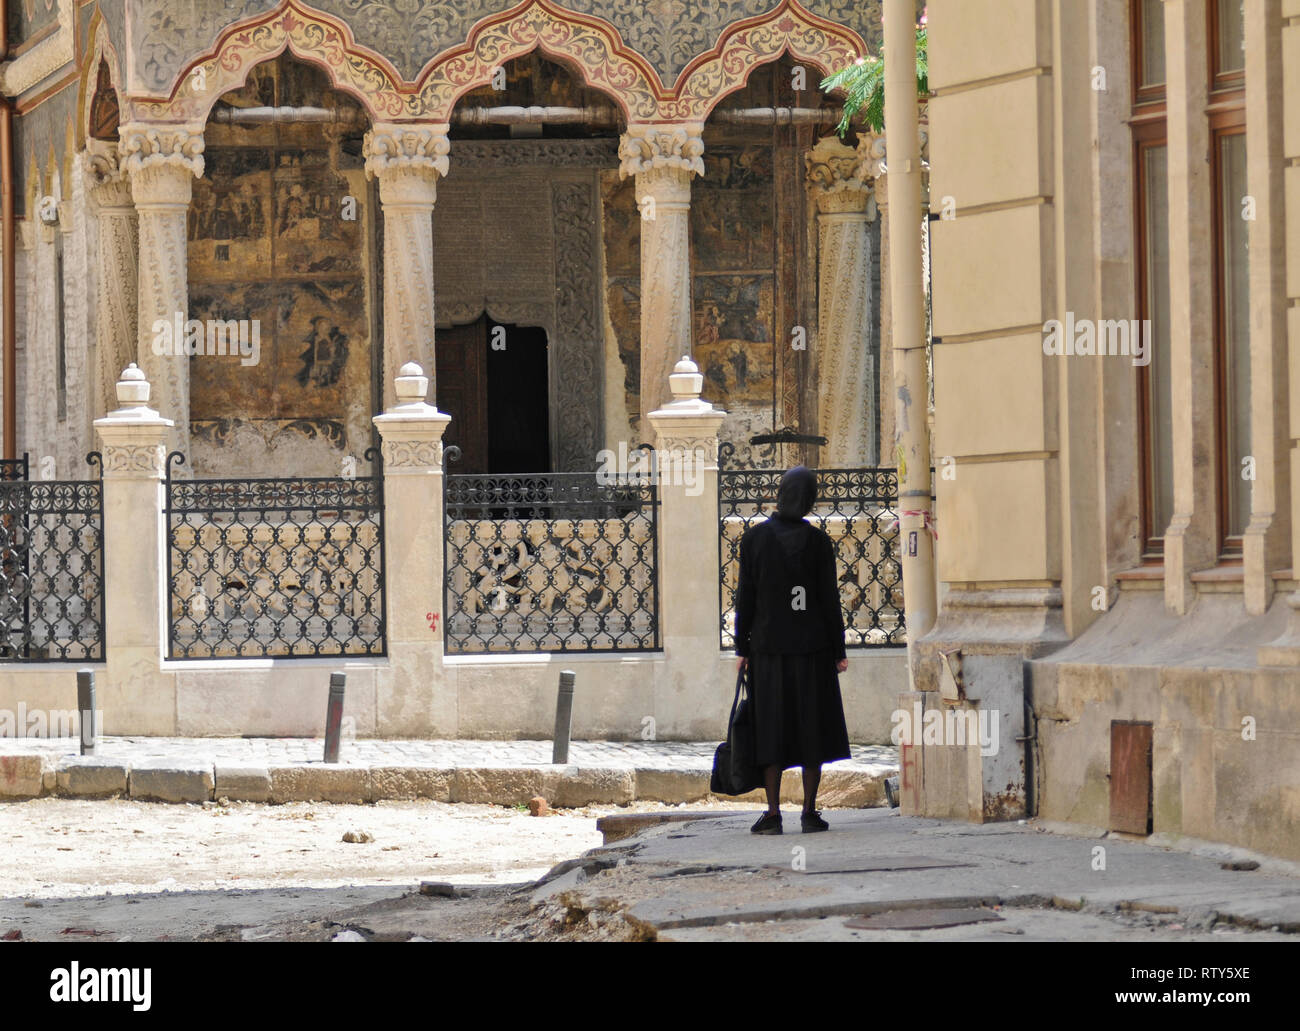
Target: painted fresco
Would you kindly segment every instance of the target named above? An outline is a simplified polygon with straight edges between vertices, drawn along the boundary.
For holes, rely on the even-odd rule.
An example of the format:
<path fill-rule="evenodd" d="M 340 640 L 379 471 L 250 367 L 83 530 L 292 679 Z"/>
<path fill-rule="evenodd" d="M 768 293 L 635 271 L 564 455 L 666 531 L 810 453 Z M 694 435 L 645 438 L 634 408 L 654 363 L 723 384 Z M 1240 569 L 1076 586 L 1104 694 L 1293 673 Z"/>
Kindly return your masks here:
<path fill-rule="evenodd" d="M 359 455 L 369 443 L 371 352 L 365 278 L 365 244 L 360 197 L 356 199 L 357 218 L 343 218 L 343 200 L 352 193 L 345 171 L 358 161 L 345 153 L 338 132 L 313 125 L 240 127 L 209 124 L 205 176 L 195 182 L 189 221 L 190 318 L 202 320 L 258 320 L 261 350 L 255 365 L 235 357 L 209 356 L 191 358 L 191 416 L 196 449 L 210 467 L 234 468 L 245 463 L 319 474 L 336 472 L 342 453 Z M 283 58 L 257 69 L 244 88 L 228 98 L 236 106 L 291 103 L 324 106 L 348 102 L 328 92 L 323 73 Z"/>
<path fill-rule="evenodd" d="M 315 0 L 312 6 L 347 23 L 358 43 L 383 55 L 406 80 L 414 80 L 425 65 L 436 56 L 467 41 L 475 22 L 518 6 L 518 0 L 440 0 L 436 3 L 416 3 L 411 0 Z M 665 84 L 672 84 L 691 60 L 713 48 L 729 24 L 773 11 L 782 0 L 713 0 L 709 4 L 648 3 L 643 0 L 565 0 L 564 8 L 603 19 L 613 25 L 627 44 L 648 60 Z M 277 0 L 119 0 L 110 7 L 131 3 L 130 44 L 139 57 L 135 67 L 140 87 L 151 92 L 163 92 L 191 57 L 210 48 L 224 26 L 275 7 Z M 881 36 L 880 0 L 804 0 L 803 6 L 813 14 L 855 30 L 866 41 L 868 52 L 879 53 Z M 18 0 L 40 7 L 48 0 Z M 926 0 L 917 0 L 918 15 Z"/>
<path fill-rule="evenodd" d="M 773 387 L 772 364 L 773 356 L 772 331 L 773 280 L 771 276 L 735 276 L 697 276 L 694 281 L 694 357 L 705 377 L 707 397 L 721 401 L 722 407 L 742 401 L 771 402 Z"/>
<path fill-rule="evenodd" d="M 771 144 L 754 144 L 705 147 L 705 174 L 692 183 L 690 219 L 693 271 L 700 272 L 772 269 L 774 257 L 773 222 L 773 157 Z"/>
<path fill-rule="evenodd" d="M 11 0 L 7 6 L 7 25 L 10 47 L 17 47 L 46 31 L 57 22 L 59 4 L 58 0 Z"/>

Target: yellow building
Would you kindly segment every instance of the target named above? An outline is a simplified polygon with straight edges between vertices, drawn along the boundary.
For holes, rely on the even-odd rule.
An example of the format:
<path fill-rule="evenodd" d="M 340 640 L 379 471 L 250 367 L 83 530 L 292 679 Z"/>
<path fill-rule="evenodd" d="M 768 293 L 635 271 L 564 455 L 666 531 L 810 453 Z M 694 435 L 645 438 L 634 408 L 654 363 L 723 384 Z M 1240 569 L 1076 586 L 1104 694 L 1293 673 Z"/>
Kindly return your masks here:
<path fill-rule="evenodd" d="M 934 0 L 929 7 L 934 426 L 941 589 L 937 624 L 921 642 L 916 688 L 1001 717 L 1001 753 L 987 756 L 916 740 L 903 757 L 906 804 L 925 813 L 983 819 L 1025 815 L 1107 829 L 1217 841 L 1300 859 L 1300 520 L 1300 224 L 1300 1 L 1284 0 Z"/>

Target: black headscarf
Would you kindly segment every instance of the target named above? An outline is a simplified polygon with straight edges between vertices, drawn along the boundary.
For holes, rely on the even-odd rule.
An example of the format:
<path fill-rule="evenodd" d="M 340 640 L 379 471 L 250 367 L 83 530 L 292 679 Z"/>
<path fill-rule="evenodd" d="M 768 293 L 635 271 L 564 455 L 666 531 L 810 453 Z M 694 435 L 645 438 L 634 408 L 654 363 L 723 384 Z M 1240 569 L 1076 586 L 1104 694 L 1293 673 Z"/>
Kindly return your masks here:
<path fill-rule="evenodd" d="M 800 520 L 811 511 L 816 500 L 817 485 L 814 473 L 804 466 L 800 465 L 790 469 L 783 475 L 778 488 L 776 514 L 778 518 L 789 520 Z"/>

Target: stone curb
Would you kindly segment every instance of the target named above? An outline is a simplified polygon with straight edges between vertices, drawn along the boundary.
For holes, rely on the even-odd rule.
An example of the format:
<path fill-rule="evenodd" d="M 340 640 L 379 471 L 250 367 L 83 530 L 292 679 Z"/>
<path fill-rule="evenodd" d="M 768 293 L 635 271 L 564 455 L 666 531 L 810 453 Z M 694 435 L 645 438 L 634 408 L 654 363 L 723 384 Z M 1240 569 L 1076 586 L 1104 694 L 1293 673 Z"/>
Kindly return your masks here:
<path fill-rule="evenodd" d="M 356 804 L 387 800 L 427 799 L 452 803 L 522 805 L 540 794 L 554 807 L 566 808 L 648 801 L 677 804 L 707 800 L 762 802 L 761 791 L 734 799 L 709 793 L 710 772 L 698 769 L 630 768 L 555 766 L 456 767 L 304 763 L 269 767 L 202 764 L 129 765 L 94 756 L 61 758 L 53 763 L 44 755 L 0 756 L 0 801 L 55 795 L 84 798 L 123 796 L 144 801 L 197 803 L 212 800 L 282 803 L 300 801 Z M 883 804 L 883 781 L 894 769 L 876 766 L 869 770 L 826 770 L 819 797 L 827 806 L 863 807 Z M 798 770 L 787 772 L 782 783 L 782 801 L 793 802 L 802 797 Z"/>
<path fill-rule="evenodd" d="M 214 780 L 213 766 L 151 767 L 132 766 L 129 771 L 129 794 L 132 799 L 179 803 L 191 803 L 208 801 L 213 798 Z"/>

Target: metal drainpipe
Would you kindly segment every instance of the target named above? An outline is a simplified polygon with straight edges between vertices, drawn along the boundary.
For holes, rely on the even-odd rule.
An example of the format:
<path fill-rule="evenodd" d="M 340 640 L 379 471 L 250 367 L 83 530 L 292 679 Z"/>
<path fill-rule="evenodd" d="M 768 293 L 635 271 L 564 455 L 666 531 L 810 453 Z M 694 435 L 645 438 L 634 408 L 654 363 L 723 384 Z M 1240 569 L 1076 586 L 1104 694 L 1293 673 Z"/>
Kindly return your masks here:
<path fill-rule="evenodd" d="M 897 438 L 899 461 L 899 520 L 910 679 L 915 684 L 919 652 L 916 642 L 933 627 L 936 619 L 936 592 L 933 544 L 930 533 L 932 481 L 927 409 L 929 396 L 921 248 L 922 218 L 918 109 L 915 72 L 915 6 L 912 0 L 884 0 L 885 113 L 886 156 L 890 227 L 889 252 L 895 387 L 897 391 Z"/>
<path fill-rule="evenodd" d="M 3 250 L 0 304 L 3 310 L 0 329 L 3 351 L 3 455 L 7 459 L 16 458 L 16 324 L 15 315 L 16 293 L 16 231 L 14 207 L 15 166 L 13 152 L 13 105 L 7 96 L 0 95 L 0 216 Z M 0 62 L 7 60 L 9 49 L 7 32 L 8 0 L 0 0 Z"/>

